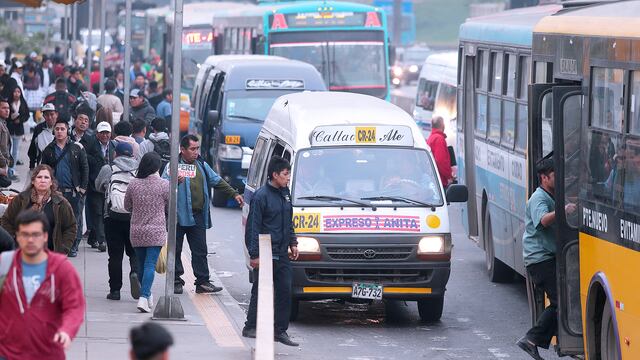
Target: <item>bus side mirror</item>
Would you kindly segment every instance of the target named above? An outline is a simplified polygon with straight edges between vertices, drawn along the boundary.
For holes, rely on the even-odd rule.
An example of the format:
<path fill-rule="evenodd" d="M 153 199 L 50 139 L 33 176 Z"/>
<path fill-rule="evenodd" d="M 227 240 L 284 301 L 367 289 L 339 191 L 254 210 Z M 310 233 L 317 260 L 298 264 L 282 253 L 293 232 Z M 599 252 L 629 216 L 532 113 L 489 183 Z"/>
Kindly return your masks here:
<path fill-rule="evenodd" d="M 468 190 L 465 185 L 455 184 L 451 184 L 446 190 L 446 198 L 448 203 L 464 202 L 468 202 Z"/>
<path fill-rule="evenodd" d="M 208 112 L 208 116 L 207 119 L 210 126 L 211 126 L 218 123 L 219 117 L 219 112 L 216 110 L 211 110 Z"/>

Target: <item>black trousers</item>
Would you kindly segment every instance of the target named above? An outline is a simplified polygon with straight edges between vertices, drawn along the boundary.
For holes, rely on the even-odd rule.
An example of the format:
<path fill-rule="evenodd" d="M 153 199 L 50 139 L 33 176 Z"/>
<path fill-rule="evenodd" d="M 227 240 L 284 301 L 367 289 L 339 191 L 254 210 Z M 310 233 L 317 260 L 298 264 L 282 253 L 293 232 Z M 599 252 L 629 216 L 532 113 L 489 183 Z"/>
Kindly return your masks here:
<path fill-rule="evenodd" d="M 130 242 L 130 221 L 125 221 L 117 220 L 109 218 L 104 218 L 105 224 L 108 253 L 108 263 L 109 283 L 110 291 L 119 291 L 122 287 L 122 265 L 124 253 L 126 253 L 129 258 L 131 273 L 136 273 L 138 268 L 136 254 Z"/>
<path fill-rule="evenodd" d="M 89 191 L 87 197 L 87 204 L 86 208 L 88 228 L 91 230 L 88 240 L 88 244 L 96 243 L 101 244 L 105 243 L 104 209 L 104 194 L 96 191 Z"/>
<path fill-rule="evenodd" d="M 556 261 L 555 258 L 540 263 L 529 265 L 527 269 L 531 281 L 539 288 L 543 289 L 549 299 L 550 304 L 539 316 L 536 323 L 527 333 L 527 339 L 536 345 L 543 348 L 548 349 L 552 338 L 557 334 L 557 290 L 556 267 Z"/>
<path fill-rule="evenodd" d="M 70 204 L 73 210 L 74 216 L 76 220 L 77 228 L 77 232 L 76 237 L 72 246 L 72 250 L 77 251 L 81 237 L 82 236 L 78 237 L 78 232 L 81 232 L 82 225 L 82 221 L 78 219 L 80 219 L 82 215 L 80 207 L 80 201 L 81 195 L 74 190 L 66 189 L 61 189 L 62 193 L 65 198 Z"/>
<path fill-rule="evenodd" d="M 292 267 L 289 259 L 286 257 L 283 259 L 273 260 L 273 279 L 275 330 L 276 335 L 288 330 L 291 307 L 292 293 Z M 247 315 L 247 319 L 244 325 L 248 328 L 256 328 L 257 314 L 259 275 L 259 269 L 254 269 L 253 277 L 254 281 L 252 285 L 250 302 Z"/>
<path fill-rule="evenodd" d="M 181 258 L 182 249 L 185 235 L 191 250 L 191 263 L 196 280 L 195 281 L 195 286 L 209 282 L 210 273 L 208 266 L 207 253 L 206 232 L 204 216 L 202 212 L 194 212 L 193 214 L 196 224 L 193 226 L 183 227 L 178 224 L 176 231 L 176 247 L 175 270 L 175 282 L 184 285 L 184 281 L 181 277 L 184 273 L 184 269 Z"/>

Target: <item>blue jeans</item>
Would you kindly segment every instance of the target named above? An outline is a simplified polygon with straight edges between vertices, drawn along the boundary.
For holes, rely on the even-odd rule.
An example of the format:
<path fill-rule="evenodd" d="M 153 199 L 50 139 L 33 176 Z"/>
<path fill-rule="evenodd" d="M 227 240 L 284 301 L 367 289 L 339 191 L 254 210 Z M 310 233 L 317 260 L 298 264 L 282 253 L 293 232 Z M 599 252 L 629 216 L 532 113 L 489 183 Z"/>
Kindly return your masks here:
<path fill-rule="evenodd" d="M 161 247 L 159 246 L 154 246 L 150 247 L 135 247 L 134 249 L 136 253 L 138 262 L 138 274 L 141 285 L 141 296 L 148 299 L 151 294 L 151 288 L 153 283 L 156 264 L 160 253 Z"/>

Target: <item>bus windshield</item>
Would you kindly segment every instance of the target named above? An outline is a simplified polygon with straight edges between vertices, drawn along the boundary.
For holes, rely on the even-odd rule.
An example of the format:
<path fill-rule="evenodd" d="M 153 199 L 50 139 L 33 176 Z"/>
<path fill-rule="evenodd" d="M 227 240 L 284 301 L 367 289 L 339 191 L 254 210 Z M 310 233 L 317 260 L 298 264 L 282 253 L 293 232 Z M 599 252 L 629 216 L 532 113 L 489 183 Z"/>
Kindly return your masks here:
<path fill-rule="evenodd" d="M 340 31 L 341 36 L 337 36 L 333 33 L 321 33 L 322 36 L 308 32 L 304 32 L 309 38 L 302 38 L 297 34 L 273 34 L 270 46 L 270 54 L 302 61 L 314 65 L 323 77 L 329 89 L 335 91 L 347 91 L 361 93 L 383 98 L 387 96 L 387 72 L 384 40 L 380 38 L 376 32 L 357 32 L 358 36 L 352 36 L 353 40 L 349 40 L 348 34 Z"/>
<path fill-rule="evenodd" d="M 377 206 L 415 206 L 419 203 L 439 206 L 443 206 L 438 177 L 426 150 L 386 147 L 377 147 L 352 146 L 348 147 L 316 148 L 303 150 L 298 153 L 292 180 L 295 206 L 315 206 L 335 202 L 337 198 L 349 199 L 339 204 L 346 206 L 354 205 L 353 201 L 369 202 Z"/>
<path fill-rule="evenodd" d="M 206 61 L 207 57 L 211 55 L 212 51 L 210 47 L 209 49 L 183 49 L 182 74 L 182 87 L 187 90 L 193 89 L 195 81 L 200 65 Z"/>

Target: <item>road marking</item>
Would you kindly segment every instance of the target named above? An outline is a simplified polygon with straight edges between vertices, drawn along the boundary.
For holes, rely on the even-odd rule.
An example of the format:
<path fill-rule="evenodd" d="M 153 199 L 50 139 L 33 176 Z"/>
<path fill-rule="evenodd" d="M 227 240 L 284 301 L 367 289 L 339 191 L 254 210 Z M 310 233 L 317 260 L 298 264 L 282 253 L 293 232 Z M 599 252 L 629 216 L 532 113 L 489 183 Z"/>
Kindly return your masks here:
<path fill-rule="evenodd" d="M 185 248 L 181 256 L 184 267 L 184 278 L 185 282 L 184 289 L 189 296 L 198 311 L 202 317 L 209 332 L 218 345 L 222 347 L 246 347 L 230 320 L 223 309 L 219 305 L 215 298 L 216 295 L 204 294 L 196 294 L 194 282 L 195 278 L 191 265 L 191 260 L 186 253 L 191 251 Z"/>
<path fill-rule="evenodd" d="M 491 337 L 482 331 L 480 330 L 473 330 L 473 333 L 477 336 L 484 340 L 491 340 Z"/>

